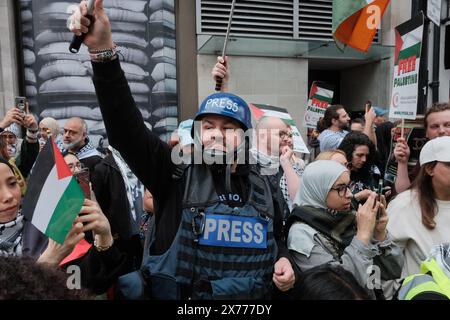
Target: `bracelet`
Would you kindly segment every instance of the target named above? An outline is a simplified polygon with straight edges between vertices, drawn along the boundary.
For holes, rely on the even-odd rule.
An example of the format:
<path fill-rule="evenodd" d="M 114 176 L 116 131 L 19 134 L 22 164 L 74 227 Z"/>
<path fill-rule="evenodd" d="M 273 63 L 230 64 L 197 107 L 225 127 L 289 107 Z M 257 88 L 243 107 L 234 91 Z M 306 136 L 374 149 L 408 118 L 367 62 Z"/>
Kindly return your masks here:
<path fill-rule="evenodd" d="M 26 134 L 27 138 L 28 138 L 32 140 L 37 140 L 38 136 L 38 132 L 37 130 L 33 132 L 32 130 L 28 129 L 27 130 Z"/>
<path fill-rule="evenodd" d="M 111 47 L 109 47 L 102 49 L 97 50 L 89 49 L 88 48 L 88 52 L 91 54 L 96 54 L 101 52 L 106 51 L 113 49 L 116 49 L 117 47 L 117 45 L 113 43 L 113 46 Z"/>
<path fill-rule="evenodd" d="M 106 251 L 111 248 L 114 242 L 114 238 L 110 245 L 105 246 L 101 246 L 97 244 L 97 240 L 95 238 L 94 243 L 94 247 L 95 247 L 97 251 L 102 252 Z"/>
<path fill-rule="evenodd" d="M 115 47 L 99 50 L 89 50 L 90 58 L 92 61 L 97 62 L 104 62 L 109 61 L 115 59 L 116 55 L 118 51 L 116 45 L 113 46 Z"/>

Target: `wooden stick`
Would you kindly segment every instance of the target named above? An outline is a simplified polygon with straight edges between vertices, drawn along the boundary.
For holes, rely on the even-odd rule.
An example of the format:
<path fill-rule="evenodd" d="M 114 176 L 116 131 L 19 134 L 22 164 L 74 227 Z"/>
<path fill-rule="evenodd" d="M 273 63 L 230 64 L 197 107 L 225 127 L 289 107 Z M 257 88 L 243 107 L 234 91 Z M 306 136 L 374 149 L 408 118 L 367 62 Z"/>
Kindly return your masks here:
<path fill-rule="evenodd" d="M 403 117 L 401 120 L 401 138 L 404 138 L 404 132 L 405 120 Z"/>

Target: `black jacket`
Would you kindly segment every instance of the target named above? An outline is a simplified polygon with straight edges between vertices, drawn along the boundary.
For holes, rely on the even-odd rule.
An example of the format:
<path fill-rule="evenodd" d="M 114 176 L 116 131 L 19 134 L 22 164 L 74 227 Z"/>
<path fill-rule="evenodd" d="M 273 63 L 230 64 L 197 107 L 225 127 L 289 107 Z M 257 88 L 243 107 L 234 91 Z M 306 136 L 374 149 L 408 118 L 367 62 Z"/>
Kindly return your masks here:
<path fill-rule="evenodd" d="M 153 195 L 155 208 L 156 240 L 154 245 L 151 249 L 151 254 L 158 255 L 163 254 L 170 247 L 179 227 L 181 216 L 181 208 L 184 185 L 178 180 L 172 178 L 176 167 L 171 160 L 171 147 L 162 141 L 145 126 L 141 113 L 136 106 L 126 79 L 117 59 L 109 62 L 101 63 L 92 63 L 94 74 L 93 80 L 110 144 L 118 150 L 138 178 Z M 279 249 L 279 257 L 290 257 L 282 236 L 282 213 L 276 209 L 274 223 L 274 233 Z M 248 184 L 248 179 L 236 172 L 231 178 L 238 184 Z M 123 134 L 125 127 L 128 135 Z M 129 137 L 133 137 L 131 144 Z"/>
<path fill-rule="evenodd" d="M 25 137 L 21 145 L 21 150 L 19 155 L 16 160 L 16 164 L 19 170 L 25 179 L 27 179 L 39 153 L 39 142 L 32 143 L 28 142 Z"/>
<path fill-rule="evenodd" d="M 84 256 L 69 263 L 63 267 L 66 268 L 71 265 L 76 265 L 80 266 L 81 283 L 83 287 L 97 294 L 103 294 L 116 280 L 120 276 L 130 272 L 130 259 L 126 251 L 122 248 L 121 244 L 115 241 L 112 247 L 104 252 L 99 252 L 93 245 Z M 23 245 L 23 255 L 38 259 L 40 255 L 44 252 L 48 244 L 48 237 L 39 231 L 30 221 L 26 220 L 24 226 L 22 237 Z"/>
<path fill-rule="evenodd" d="M 143 248 L 141 242 L 139 234 L 132 236 L 132 230 L 130 214 L 130 207 L 127 197 L 125 185 L 120 171 L 112 155 L 108 155 L 100 162 L 96 165 L 92 175 L 92 186 L 96 199 L 109 222 L 116 246 L 122 251 L 127 254 L 127 258 L 129 263 L 130 273 L 140 267 L 142 259 L 142 252 Z"/>
<path fill-rule="evenodd" d="M 102 160 L 102 157 L 98 156 L 99 155 L 96 155 L 82 159 L 80 159 L 80 161 L 85 167 L 89 168 L 89 176 L 92 182 L 92 176 L 95 170 L 96 165 Z"/>

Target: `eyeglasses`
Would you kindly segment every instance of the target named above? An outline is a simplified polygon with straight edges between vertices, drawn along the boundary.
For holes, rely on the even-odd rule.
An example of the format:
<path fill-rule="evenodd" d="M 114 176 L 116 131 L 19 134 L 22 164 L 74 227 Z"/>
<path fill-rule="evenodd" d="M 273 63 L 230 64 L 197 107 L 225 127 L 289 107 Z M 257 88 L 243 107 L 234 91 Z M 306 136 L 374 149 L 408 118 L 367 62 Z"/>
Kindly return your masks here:
<path fill-rule="evenodd" d="M 279 138 L 283 138 L 287 137 L 290 138 L 294 135 L 293 134 L 292 132 L 284 131 L 280 131 L 279 136 L 281 137 Z"/>
<path fill-rule="evenodd" d="M 339 196 L 341 197 L 345 197 L 347 190 L 350 190 L 351 185 L 349 184 L 342 184 L 344 185 L 339 185 L 335 187 L 331 187 L 331 190 L 333 190 L 337 191 Z"/>

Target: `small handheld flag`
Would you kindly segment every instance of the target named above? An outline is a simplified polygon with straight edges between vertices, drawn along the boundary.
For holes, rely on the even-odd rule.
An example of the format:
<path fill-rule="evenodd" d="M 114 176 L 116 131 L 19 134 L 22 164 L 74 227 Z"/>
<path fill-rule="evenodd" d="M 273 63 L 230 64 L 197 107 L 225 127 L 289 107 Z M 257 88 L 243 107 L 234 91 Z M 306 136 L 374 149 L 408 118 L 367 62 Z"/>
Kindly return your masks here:
<path fill-rule="evenodd" d="M 26 219 L 30 221 L 39 230 L 50 238 L 61 244 L 63 243 L 68 233 L 84 202 L 84 193 L 73 175 L 54 141 L 50 138 L 38 156 L 31 176 L 28 185 L 28 189 L 23 201 L 22 212 Z"/>

